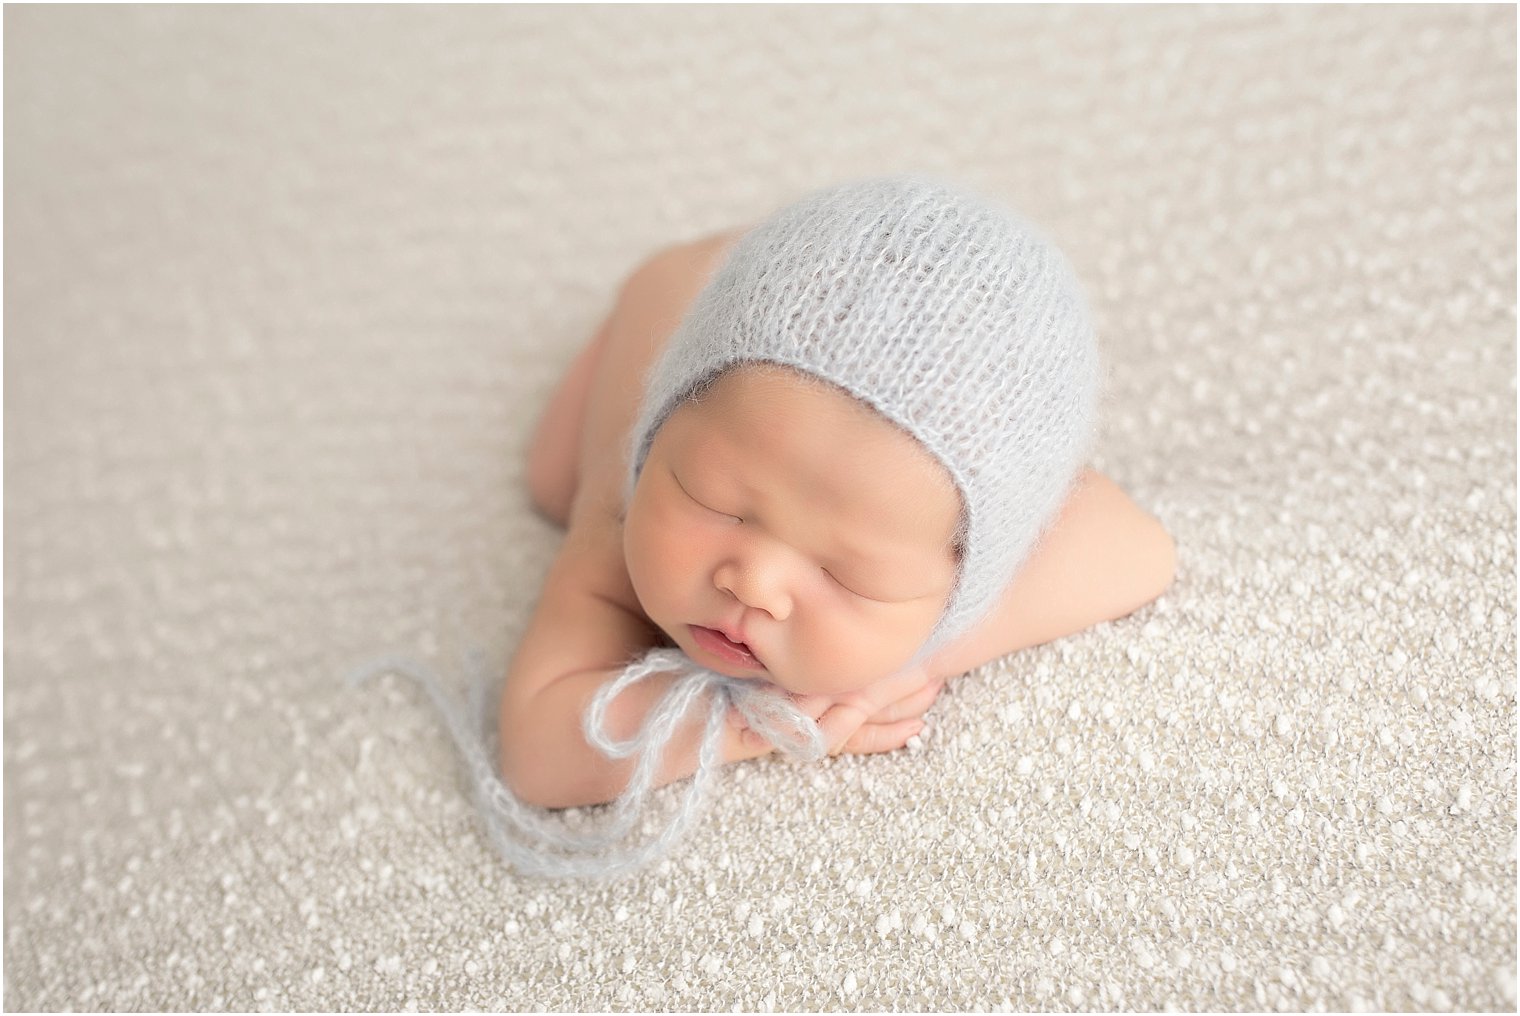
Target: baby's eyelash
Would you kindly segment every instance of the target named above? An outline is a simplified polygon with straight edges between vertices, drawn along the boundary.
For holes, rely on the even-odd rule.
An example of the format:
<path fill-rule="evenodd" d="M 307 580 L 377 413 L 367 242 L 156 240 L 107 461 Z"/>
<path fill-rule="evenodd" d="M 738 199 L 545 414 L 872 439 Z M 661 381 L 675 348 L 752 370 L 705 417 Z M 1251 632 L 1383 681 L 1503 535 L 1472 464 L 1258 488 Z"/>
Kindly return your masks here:
<path fill-rule="evenodd" d="M 689 498 L 697 505 L 707 511 L 722 517 L 741 523 L 744 521 L 741 517 L 732 515 L 711 507 L 694 498 Z"/>
<path fill-rule="evenodd" d="M 733 520 L 742 524 L 743 520 L 741 517 L 732 515 L 718 510 L 707 505 L 693 496 L 684 486 L 676 475 L 672 471 L 671 475 L 682 492 L 690 501 L 707 511 Z"/>
<path fill-rule="evenodd" d="M 855 596 L 868 600 L 872 598 L 858 592 L 846 584 L 836 576 L 831 573 L 827 567 L 821 567 L 822 572 L 831 579 L 836 585 Z"/>

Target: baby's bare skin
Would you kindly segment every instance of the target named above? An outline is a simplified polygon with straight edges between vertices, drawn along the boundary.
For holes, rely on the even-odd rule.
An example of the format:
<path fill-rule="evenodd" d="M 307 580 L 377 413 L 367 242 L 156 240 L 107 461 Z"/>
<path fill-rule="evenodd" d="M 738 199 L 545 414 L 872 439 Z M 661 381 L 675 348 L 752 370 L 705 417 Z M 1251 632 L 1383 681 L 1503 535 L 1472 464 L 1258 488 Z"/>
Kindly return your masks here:
<path fill-rule="evenodd" d="M 630 275 L 605 323 L 576 360 L 542 418 L 529 449 L 527 480 L 537 510 L 569 531 L 509 675 L 502 703 L 503 773 L 523 797 L 549 807 L 612 799 L 626 782 L 629 765 L 609 763 L 586 746 L 577 724 L 589 696 L 631 657 L 655 645 L 676 643 L 706 666 L 723 667 L 686 640 L 683 624 L 741 623 L 785 665 L 757 675 L 803 696 L 804 709 L 820 722 L 832 751 L 875 752 L 897 749 L 920 727 L 920 718 L 946 680 L 1016 651 L 1129 613 L 1162 593 L 1175 570 L 1172 543 L 1160 524 L 1097 472 L 1084 470 L 1056 521 L 986 621 L 911 671 L 896 670 L 891 651 L 880 657 L 888 673 L 820 683 L 819 636 L 795 637 L 796 616 L 782 614 L 757 584 L 725 579 L 721 592 L 698 591 L 662 609 L 662 590 L 679 584 L 684 572 L 658 567 L 703 531 L 706 507 L 697 501 L 694 516 L 660 515 L 660 526 L 623 526 L 624 449 L 642 397 L 641 381 L 692 301 L 739 235 L 738 230 L 663 250 Z M 933 566 L 869 562 L 854 566 L 849 582 L 885 590 L 878 597 L 938 594 L 906 588 L 905 576 Z M 782 442 L 814 424 L 808 407 L 830 412 L 827 397 L 795 393 L 791 411 L 765 418 Z M 672 743 L 660 783 L 688 775 L 695 767 L 696 727 L 690 723 Z M 863 428 L 850 447 L 873 447 L 889 476 L 915 467 L 885 434 Z M 615 736 L 630 734 L 665 685 L 637 687 L 626 695 Z M 745 388 L 737 387 L 729 397 L 699 411 L 717 415 L 683 428 L 696 436 L 721 430 L 729 402 L 741 413 Z M 795 511 L 781 545 L 825 547 L 815 520 Z M 758 757 L 771 747 L 736 728 L 724 744 L 724 761 Z M 665 495 L 644 493 L 656 483 L 641 476 L 639 499 L 692 504 L 684 489 L 667 483 Z M 687 450 L 685 465 L 661 464 L 661 475 L 690 477 L 711 450 Z M 691 538 L 654 550 L 673 525 L 688 527 Z M 629 574 L 643 575 L 643 597 L 662 617 L 652 622 Z M 836 600 L 813 600 L 807 618 L 826 612 Z M 877 545 L 899 546 L 917 530 L 911 527 Z M 681 427 L 668 424 L 672 452 L 679 457 Z M 944 476 L 945 510 L 952 512 L 955 493 Z M 770 390 L 769 402 L 794 395 L 785 387 Z M 865 619 L 892 633 L 902 623 Z M 919 488 L 936 481 L 927 473 Z"/>

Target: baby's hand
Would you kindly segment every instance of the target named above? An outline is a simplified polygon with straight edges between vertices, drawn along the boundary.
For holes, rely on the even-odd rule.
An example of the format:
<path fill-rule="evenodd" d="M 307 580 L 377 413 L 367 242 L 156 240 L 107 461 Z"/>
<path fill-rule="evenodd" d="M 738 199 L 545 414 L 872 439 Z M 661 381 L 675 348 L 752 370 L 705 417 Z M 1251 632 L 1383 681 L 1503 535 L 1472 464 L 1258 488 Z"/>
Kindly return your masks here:
<path fill-rule="evenodd" d="M 884 679 L 860 691 L 839 695 L 794 695 L 793 699 L 802 711 L 818 723 L 830 755 L 882 753 L 899 749 L 923 728 L 922 716 L 937 698 L 945 683 L 942 679 L 931 679 L 923 670 L 914 670 Z M 753 731 L 744 731 L 751 739 L 761 740 Z"/>
<path fill-rule="evenodd" d="M 843 695 L 792 695 L 792 701 L 819 725 L 829 754 L 873 754 L 897 750 L 924 728 L 923 716 L 945 687 L 944 678 L 931 678 L 919 668 L 878 681 L 861 691 Z M 731 708 L 728 712 L 728 735 L 735 740 L 727 760 L 753 759 L 776 750 L 773 744 L 750 729 L 739 710 Z"/>

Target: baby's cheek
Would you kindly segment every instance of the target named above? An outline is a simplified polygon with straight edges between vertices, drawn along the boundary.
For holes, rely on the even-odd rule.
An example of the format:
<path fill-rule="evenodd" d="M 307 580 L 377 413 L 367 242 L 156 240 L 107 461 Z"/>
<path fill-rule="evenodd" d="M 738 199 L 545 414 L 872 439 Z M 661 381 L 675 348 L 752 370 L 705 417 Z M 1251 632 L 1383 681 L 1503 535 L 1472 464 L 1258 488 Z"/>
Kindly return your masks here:
<path fill-rule="evenodd" d="M 871 683 L 878 674 L 880 649 L 871 637 L 870 629 L 862 628 L 858 621 L 837 613 L 831 617 L 818 619 L 823 623 L 811 623 L 799 629 L 793 646 L 794 657 L 806 665 L 802 678 L 809 687 L 800 690 L 813 694 L 840 694 L 858 690 Z"/>
<path fill-rule="evenodd" d="M 846 690 L 857 690 L 900 671 L 929 636 L 938 617 L 938 611 L 893 606 L 881 608 L 875 616 L 862 619 L 851 627 L 849 640 L 840 640 L 838 649 L 850 651 L 852 659 L 838 663 L 840 674 L 849 674 L 853 685 Z"/>
<path fill-rule="evenodd" d="M 633 586 L 647 612 L 657 612 L 664 606 L 663 601 L 671 595 L 672 577 L 680 573 L 680 563 L 672 558 L 682 552 L 679 543 L 668 536 L 669 527 L 660 524 L 659 520 L 643 516 L 632 520 L 624 539 L 625 558 Z"/>

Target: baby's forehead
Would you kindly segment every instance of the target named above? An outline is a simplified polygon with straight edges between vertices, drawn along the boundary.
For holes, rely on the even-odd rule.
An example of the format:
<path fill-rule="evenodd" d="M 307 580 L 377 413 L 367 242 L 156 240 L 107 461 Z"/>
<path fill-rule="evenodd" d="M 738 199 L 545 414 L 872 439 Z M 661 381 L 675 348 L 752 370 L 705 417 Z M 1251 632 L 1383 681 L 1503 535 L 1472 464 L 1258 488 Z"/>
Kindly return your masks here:
<path fill-rule="evenodd" d="M 872 408 L 827 381 L 770 363 L 730 370 L 710 384 L 686 408 L 693 416 L 690 468 L 721 473 L 740 483 L 748 479 L 816 501 L 819 507 L 857 515 L 863 527 L 878 523 L 891 530 L 936 532 L 947 518 L 953 523 L 959 517 L 960 497 L 948 472 L 915 438 Z"/>
<path fill-rule="evenodd" d="M 831 451 L 854 458 L 904 456 L 933 460 L 917 440 L 873 408 L 841 388 L 811 374 L 775 364 L 761 363 L 731 368 L 707 383 L 693 400 L 710 422 L 719 422 L 759 443 L 772 435 L 812 437 L 798 446 L 812 450 Z"/>

